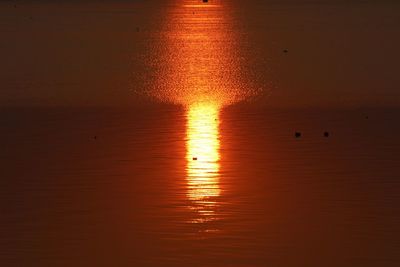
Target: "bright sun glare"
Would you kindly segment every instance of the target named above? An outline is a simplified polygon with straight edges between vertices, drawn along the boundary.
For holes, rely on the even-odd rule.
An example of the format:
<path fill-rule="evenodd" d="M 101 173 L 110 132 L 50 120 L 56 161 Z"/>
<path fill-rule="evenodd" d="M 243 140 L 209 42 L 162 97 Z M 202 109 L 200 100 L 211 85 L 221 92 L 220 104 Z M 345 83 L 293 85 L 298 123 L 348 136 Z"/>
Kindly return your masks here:
<path fill-rule="evenodd" d="M 219 149 L 220 145 L 218 128 L 219 126 L 219 106 L 212 104 L 197 104 L 189 107 L 187 114 L 187 173 L 188 185 L 189 189 L 188 194 L 189 199 L 196 201 L 201 201 L 206 200 L 211 197 L 215 197 L 220 195 L 219 179 L 218 176 L 220 166 L 219 164 L 220 154 Z"/>

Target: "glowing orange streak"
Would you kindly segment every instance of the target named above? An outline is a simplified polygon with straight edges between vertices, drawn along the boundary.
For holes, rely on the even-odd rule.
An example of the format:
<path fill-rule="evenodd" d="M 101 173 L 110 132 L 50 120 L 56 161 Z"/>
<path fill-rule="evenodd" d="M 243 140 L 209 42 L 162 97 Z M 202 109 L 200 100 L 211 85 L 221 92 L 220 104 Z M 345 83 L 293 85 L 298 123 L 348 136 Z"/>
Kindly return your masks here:
<path fill-rule="evenodd" d="M 219 177 L 219 164 L 220 154 L 219 150 L 220 144 L 218 130 L 218 119 L 219 111 L 218 106 L 211 104 L 197 104 L 189 108 L 187 115 L 187 163 L 188 197 L 192 200 L 205 204 L 212 205 L 213 201 L 206 201 L 212 197 L 220 196 Z"/>

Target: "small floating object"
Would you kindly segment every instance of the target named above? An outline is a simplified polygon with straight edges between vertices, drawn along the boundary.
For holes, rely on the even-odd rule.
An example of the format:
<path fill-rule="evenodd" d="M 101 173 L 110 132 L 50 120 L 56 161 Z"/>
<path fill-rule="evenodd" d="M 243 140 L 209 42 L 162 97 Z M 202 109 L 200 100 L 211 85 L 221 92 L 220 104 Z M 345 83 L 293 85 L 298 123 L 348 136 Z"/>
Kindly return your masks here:
<path fill-rule="evenodd" d="M 301 132 L 295 132 L 295 136 L 296 138 L 300 138 L 301 136 Z"/>
<path fill-rule="evenodd" d="M 97 139 L 97 136 L 92 137 L 95 139 Z"/>
<path fill-rule="evenodd" d="M 329 137 L 330 133 L 327 131 L 324 132 L 324 137 Z"/>
<path fill-rule="evenodd" d="M 208 3 L 208 0 L 203 0 L 203 3 Z"/>
<path fill-rule="evenodd" d="M 194 160 L 192 161 L 197 161 L 199 159 L 196 157 L 191 158 Z"/>
<path fill-rule="evenodd" d="M 288 50 L 286 49 L 283 50 L 284 53 L 288 53 Z"/>

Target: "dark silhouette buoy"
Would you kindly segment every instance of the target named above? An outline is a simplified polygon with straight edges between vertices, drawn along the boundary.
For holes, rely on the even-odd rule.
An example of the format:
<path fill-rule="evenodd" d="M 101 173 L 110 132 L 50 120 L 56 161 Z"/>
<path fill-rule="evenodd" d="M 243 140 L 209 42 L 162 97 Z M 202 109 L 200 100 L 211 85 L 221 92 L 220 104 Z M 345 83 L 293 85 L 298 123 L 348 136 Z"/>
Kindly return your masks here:
<path fill-rule="evenodd" d="M 197 161 L 199 159 L 196 157 L 191 158 L 194 160 L 192 161 Z"/>
<path fill-rule="evenodd" d="M 208 0 L 203 0 L 203 3 L 208 3 Z"/>
<path fill-rule="evenodd" d="M 295 136 L 296 138 L 300 138 L 301 136 L 301 132 L 295 132 Z"/>
<path fill-rule="evenodd" d="M 326 138 L 330 136 L 330 133 L 327 131 L 324 132 L 324 137 L 326 137 Z"/>
<path fill-rule="evenodd" d="M 284 53 L 288 53 L 288 50 L 286 49 L 283 50 Z"/>

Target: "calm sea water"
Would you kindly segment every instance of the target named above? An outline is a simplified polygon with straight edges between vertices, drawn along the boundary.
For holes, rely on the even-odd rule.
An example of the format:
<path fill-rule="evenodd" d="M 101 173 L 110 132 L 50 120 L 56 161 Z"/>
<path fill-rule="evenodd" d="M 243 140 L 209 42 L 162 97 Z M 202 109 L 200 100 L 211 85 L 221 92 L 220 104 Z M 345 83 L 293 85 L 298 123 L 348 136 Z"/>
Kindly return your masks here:
<path fill-rule="evenodd" d="M 31 44 L 17 42 L 15 60 L 5 52 L 3 88 L 0 111 L 0 266 L 400 266 L 400 142 L 398 138 L 400 110 L 398 92 L 394 88 L 400 83 L 392 67 L 399 52 L 393 51 L 394 57 L 385 58 L 385 66 L 378 68 L 387 49 L 366 59 L 364 55 L 374 50 L 378 41 L 367 33 L 378 33 L 387 38 L 379 41 L 386 48 L 394 47 L 400 41 L 391 34 L 398 31 L 393 9 L 389 4 L 262 4 L 254 0 L 251 6 L 242 7 L 238 1 L 211 1 L 207 5 L 193 0 L 139 2 L 89 2 L 82 4 L 27 4 L 18 7 L 3 4 L 1 12 L 18 12 L 15 18 L 4 16 L 0 28 L 10 38 L 0 44 L 11 49 L 12 42 L 27 39 L 21 32 L 40 35 Z M 385 17 L 374 24 L 361 18 Z M 348 49 L 369 40 L 360 51 Z M 27 14 L 36 14 L 29 23 L 25 21 Z M 368 25 L 364 33 L 356 31 Z"/>
<path fill-rule="evenodd" d="M 52 109 L 2 110 L 1 153 L 1 257 L 3 266 L 188 266 L 396 266 L 399 262 L 399 162 L 400 154 L 396 126 L 400 112 L 396 110 L 261 110 L 245 105 L 224 109 L 219 117 L 218 135 L 205 138 L 188 129 L 188 118 L 184 109 L 167 106 L 158 106 L 140 110 Z M 298 140 L 294 136 L 295 129 L 304 134 Z M 203 145 L 200 149 L 191 147 L 196 140 Z M 196 151 L 197 162 L 187 156 Z M 327 138 L 322 135 L 327 130 L 331 135 Z"/>

